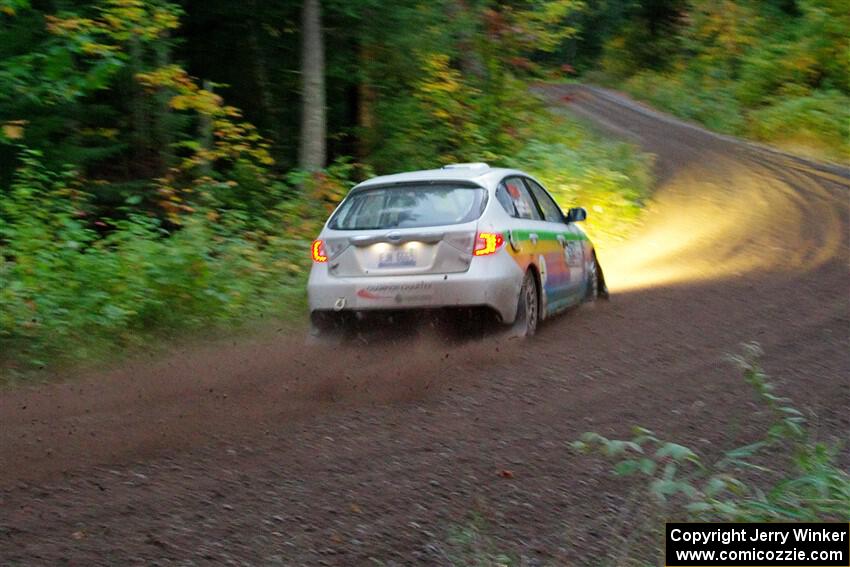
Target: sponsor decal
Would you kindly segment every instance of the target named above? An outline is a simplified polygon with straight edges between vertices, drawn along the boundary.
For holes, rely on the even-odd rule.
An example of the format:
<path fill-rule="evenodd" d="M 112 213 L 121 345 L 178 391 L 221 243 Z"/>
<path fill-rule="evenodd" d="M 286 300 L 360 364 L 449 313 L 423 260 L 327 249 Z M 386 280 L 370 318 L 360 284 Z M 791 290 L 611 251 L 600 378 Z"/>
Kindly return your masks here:
<path fill-rule="evenodd" d="M 581 262 L 582 254 L 582 246 L 580 241 L 569 241 L 564 249 L 565 259 L 568 265 L 574 265 Z"/>
<path fill-rule="evenodd" d="M 398 303 L 414 300 L 429 299 L 433 290 L 433 284 L 428 282 L 418 282 L 406 284 L 377 284 L 371 285 L 358 289 L 356 293 L 358 298 L 370 300 L 394 300 Z"/>
<path fill-rule="evenodd" d="M 361 289 L 357 291 L 356 295 L 361 298 L 366 299 L 382 299 L 383 296 L 375 294 L 366 289 Z"/>

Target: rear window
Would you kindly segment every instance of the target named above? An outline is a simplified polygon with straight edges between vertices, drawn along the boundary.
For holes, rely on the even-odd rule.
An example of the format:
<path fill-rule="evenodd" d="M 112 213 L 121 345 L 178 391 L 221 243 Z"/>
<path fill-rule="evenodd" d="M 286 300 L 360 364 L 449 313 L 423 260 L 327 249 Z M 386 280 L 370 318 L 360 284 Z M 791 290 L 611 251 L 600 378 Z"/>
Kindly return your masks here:
<path fill-rule="evenodd" d="M 329 227 L 338 230 L 355 230 L 405 228 L 458 224 L 475 220 L 480 216 L 486 203 L 486 191 L 479 187 L 465 187 L 454 185 L 407 185 L 361 190 L 354 193 L 345 200 L 330 222 Z"/>

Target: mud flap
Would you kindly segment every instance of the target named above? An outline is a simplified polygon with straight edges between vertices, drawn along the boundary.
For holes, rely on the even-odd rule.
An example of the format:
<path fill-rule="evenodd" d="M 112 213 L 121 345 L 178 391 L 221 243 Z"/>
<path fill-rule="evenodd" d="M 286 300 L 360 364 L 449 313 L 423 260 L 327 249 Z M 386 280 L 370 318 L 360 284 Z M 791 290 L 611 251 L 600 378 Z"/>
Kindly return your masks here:
<path fill-rule="evenodd" d="M 353 317 L 350 313 L 318 311 L 310 313 L 310 320 L 309 329 L 306 337 L 305 344 L 309 346 L 316 345 L 335 345 L 344 342 L 351 326 L 350 321 Z"/>
<path fill-rule="evenodd" d="M 305 346 L 335 346 L 343 343 L 343 335 L 340 331 L 332 330 L 322 329 L 313 324 L 311 324 L 305 339 Z"/>

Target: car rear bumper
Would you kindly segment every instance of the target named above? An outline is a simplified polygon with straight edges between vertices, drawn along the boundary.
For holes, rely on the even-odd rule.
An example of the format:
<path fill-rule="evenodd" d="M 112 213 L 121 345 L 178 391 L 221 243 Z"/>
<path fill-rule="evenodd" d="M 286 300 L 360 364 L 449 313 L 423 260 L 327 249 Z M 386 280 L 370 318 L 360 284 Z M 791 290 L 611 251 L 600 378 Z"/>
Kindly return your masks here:
<path fill-rule="evenodd" d="M 372 277 L 338 277 L 329 275 L 327 264 L 313 264 L 307 288 L 310 311 L 350 311 L 420 309 L 451 307 L 488 307 L 497 312 L 504 323 L 511 323 L 515 320 L 519 292 L 523 277 L 522 270 L 507 253 L 501 253 L 491 256 L 473 259 L 467 272 L 457 273 Z"/>

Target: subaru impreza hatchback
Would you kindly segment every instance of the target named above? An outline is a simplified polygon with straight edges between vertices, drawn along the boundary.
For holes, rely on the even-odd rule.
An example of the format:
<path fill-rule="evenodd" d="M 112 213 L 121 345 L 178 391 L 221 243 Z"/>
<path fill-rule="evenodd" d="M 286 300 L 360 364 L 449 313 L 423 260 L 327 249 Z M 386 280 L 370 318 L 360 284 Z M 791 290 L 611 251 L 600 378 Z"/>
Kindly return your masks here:
<path fill-rule="evenodd" d="M 565 214 L 539 182 L 520 170 L 492 168 L 482 163 L 448 165 L 440 169 L 410 172 L 373 178 L 354 187 L 331 216 L 311 248 L 313 263 L 307 289 L 314 335 L 327 331 L 354 317 L 427 309 L 475 308 L 489 310 L 518 336 L 534 335 L 539 321 L 580 303 L 607 296 L 607 288 L 592 244 L 576 223 L 587 218 L 584 208 L 572 208 Z"/>

